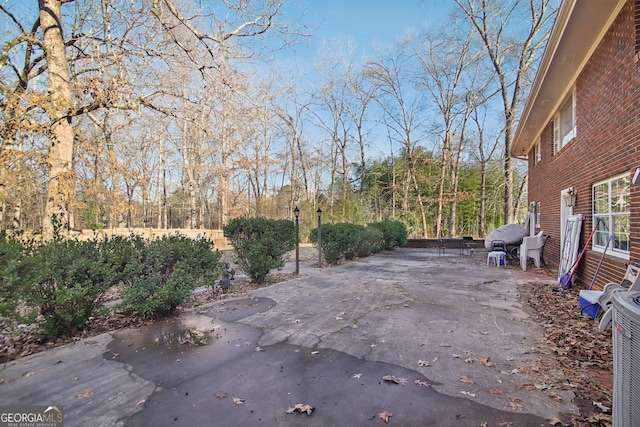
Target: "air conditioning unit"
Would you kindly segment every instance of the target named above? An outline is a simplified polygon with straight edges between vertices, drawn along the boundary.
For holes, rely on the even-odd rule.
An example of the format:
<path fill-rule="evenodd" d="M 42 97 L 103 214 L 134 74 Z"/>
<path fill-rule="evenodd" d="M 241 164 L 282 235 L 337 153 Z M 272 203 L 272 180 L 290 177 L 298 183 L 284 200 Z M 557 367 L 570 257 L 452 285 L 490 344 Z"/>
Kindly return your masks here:
<path fill-rule="evenodd" d="M 618 292 L 613 295 L 613 329 L 614 374 L 613 393 L 613 427 L 619 427 L 640 426 L 640 292 Z"/>

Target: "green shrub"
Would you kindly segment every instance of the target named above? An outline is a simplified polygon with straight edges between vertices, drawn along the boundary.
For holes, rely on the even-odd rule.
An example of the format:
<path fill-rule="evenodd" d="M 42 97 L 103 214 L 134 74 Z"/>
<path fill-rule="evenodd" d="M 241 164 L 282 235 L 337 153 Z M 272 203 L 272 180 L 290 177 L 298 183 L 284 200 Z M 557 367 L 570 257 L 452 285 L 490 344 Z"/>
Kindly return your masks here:
<path fill-rule="evenodd" d="M 380 252 L 384 249 L 384 237 L 383 232 L 376 228 L 372 227 L 365 227 L 362 233 L 360 242 L 358 246 L 358 257 L 366 257 L 372 254 Z"/>
<path fill-rule="evenodd" d="M 354 259 L 358 254 L 359 245 L 365 228 L 360 225 L 345 223 L 340 223 L 336 224 L 323 224 L 321 231 L 321 245 L 323 254 L 328 263 L 332 264 L 336 264 L 343 258 L 349 260 Z M 317 228 L 311 231 L 310 239 L 313 243 L 317 243 Z"/>
<path fill-rule="evenodd" d="M 30 283 L 34 271 L 33 264 L 33 259 L 30 255 L 30 250 L 33 246 L 33 242 L 24 242 L 20 239 L 20 235 L 15 237 L 6 235 L 3 230 L 0 234 L 0 316 L 11 317 L 15 316 L 15 311 L 20 299 L 25 284 Z"/>
<path fill-rule="evenodd" d="M 193 239 L 177 234 L 166 235 L 159 239 L 145 240 L 137 236 L 132 236 L 130 240 L 137 253 L 136 264 L 127 268 L 127 277 L 123 279 L 125 284 L 124 297 L 118 308 L 124 311 L 132 311 L 147 315 L 163 315 L 168 314 L 184 302 L 195 288 L 202 285 L 212 286 L 222 270 L 220 261 L 221 253 L 213 250 L 213 242 L 203 236 Z"/>
<path fill-rule="evenodd" d="M 288 220 L 274 220 L 261 217 L 252 218 L 240 217 L 233 220 L 223 227 L 224 236 L 228 238 L 235 249 L 238 263 L 247 276 L 257 283 L 264 283 L 269 272 L 273 269 L 281 269 L 285 263 L 285 254 L 295 248 L 296 241 L 295 226 L 293 222 Z"/>
<path fill-rule="evenodd" d="M 391 250 L 397 247 L 404 246 L 407 240 L 407 230 L 403 223 L 396 221 L 387 220 L 368 224 L 369 227 L 373 227 L 379 229 L 384 234 L 384 250 Z"/>
<path fill-rule="evenodd" d="M 110 287 L 115 285 L 123 278 L 122 263 L 131 253 L 126 242 L 115 242 L 95 239 L 89 241 L 65 240 L 55 239 L 34 250 L 30 265 L 31 271 L 27 282 L 23 281 L 23 297 L 26 305 L 31 311 L 31 318 L 37 318 L 40 335 L 45 339 L 62 335 L 69 335 L 83 328 L 89 318 L 99 313 L 102 308 L 101 298 Z M 123 249 L 127 254 L 119 253 Z"/>

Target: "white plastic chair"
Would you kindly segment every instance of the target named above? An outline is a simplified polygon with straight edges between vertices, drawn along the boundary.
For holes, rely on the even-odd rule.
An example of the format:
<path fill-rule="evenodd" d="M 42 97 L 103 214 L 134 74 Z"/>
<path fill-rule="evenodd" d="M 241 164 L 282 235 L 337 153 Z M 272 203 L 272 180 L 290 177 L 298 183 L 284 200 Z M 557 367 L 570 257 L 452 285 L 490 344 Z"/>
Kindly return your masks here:
<path fill-rule="evenodd" d="M 604 286 L 603 291 L 599 298 L 599 305 L 604 314 L 600 320 L 598 326 L 601 333 L 612 327 L 613 301 L 613 294 L 617 292 L 631 292 L 640 290 L 640 267 L 630 264 L 629 263 L 624 278 L 620 284 L 614 283 L 609 283 Z"/>
<path fill-rule="evenodd" d="M 529 258 L 533 259 L 534 263 L 537 268 L 540 268 L 541 256 L 542 249 L 544 246 L 546 239 L 542 230 L 537 235 L 528 237 L 524 237 L 521 245 L 520 246 L 520 262 L 522 270 L 526 272 L 527 262 Z"/>

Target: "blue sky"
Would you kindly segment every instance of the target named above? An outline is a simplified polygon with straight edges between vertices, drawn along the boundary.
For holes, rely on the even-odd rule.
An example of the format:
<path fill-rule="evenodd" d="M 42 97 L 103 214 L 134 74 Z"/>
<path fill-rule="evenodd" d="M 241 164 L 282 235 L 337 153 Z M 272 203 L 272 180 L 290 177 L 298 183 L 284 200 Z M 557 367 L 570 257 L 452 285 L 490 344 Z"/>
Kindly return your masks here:
<path fill-rule="evenodd" d="M 370 52 L 374 43 L 391 44 L 406 31 L 410 29 L 418 30 L 426 26 L 440 26 L 450 10 L 456 4 L 450 0 L 292 0 L 285 8 L 284 12 L 292 18 L 302 15 L 301 22 L 312 36 L 307 45 L 296 46 L 293 50 L 287 48 L 286 55 L 298 57 L 298 64 L 302 69 L 312 65 L 306 62 L 312 59 L 325 39 L 348 38 L 353 40 L 359 54 Z"/>

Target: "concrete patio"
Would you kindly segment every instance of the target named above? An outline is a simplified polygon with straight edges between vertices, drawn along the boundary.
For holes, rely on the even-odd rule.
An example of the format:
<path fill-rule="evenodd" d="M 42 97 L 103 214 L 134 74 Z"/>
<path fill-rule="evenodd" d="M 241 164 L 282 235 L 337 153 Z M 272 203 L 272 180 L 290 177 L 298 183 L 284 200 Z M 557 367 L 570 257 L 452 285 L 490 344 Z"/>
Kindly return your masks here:
<path fill-rule="evenodd" d="M 255 290 L 248 298 L 225 300 L 146 327 L 122 330 L 21 359 L 2 366 L 0 405 L 16 404 L 62 405 L 65 413 L 65 425 L 172 425 L 359 426 L 384 424 L 380 414 L 391 414 L 388 423 L 398 425 L 461 426 L 498 425 L 539 426 L 549 424 L 548 420 L 577 412 L 571 391 L 550 389 L 543 384 L 533 384 L 524 372 L 535 368 L 546 355 L 538 346 L 542 327 L 531 320 L 518 301 L 517 280 L 536 280 L 545 287 L 554 281 L 541 271 L 523 273 L 519 267 L 505 268 L 487 267 L 483 255 L 460 256 L 454 251 L 439 255 L 437 250 L 405 248 L 336 266 L 320 268 L 312 261 L 302 262 L 300 277 Z M 314 406 L 313 414 L 286 411 L 299 403 Z"/>

